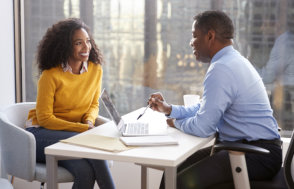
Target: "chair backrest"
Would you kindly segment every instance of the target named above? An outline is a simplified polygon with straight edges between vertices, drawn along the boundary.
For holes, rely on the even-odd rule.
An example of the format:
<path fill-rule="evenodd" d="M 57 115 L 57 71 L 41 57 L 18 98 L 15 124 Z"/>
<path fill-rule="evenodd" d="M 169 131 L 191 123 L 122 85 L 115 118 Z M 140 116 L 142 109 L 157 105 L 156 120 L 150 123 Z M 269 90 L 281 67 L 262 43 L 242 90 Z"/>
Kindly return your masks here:
<path fill-rule="evenodd" d="M 284 172 L 286 179 L 287 184 L 289 188 L 294 188 L 294 184 L 293 180 L 294 176 L 294 165 L 293 161 L 294 151 L 294 132 L 292 132 L 291 140 L 285 157 L 284 164 Z"/>
<path fill-rule="evenodd" d="M 29 132 L 24 129 L 25 124 L 28 114 L 29 110 L 35 107 L 35 102 L 26 102 L 24 103 L 18 103 L 7 106 L 4 110 L 0 112 L 0 133 L 1 145 L 2 153 L 1 151 L 2 160 L 2 164 L 5 168 L 5 172 L 9 174 L 29 181 L 33 181 L 35 177 L 36 155 L 36 143 L 33 134 Z"/>

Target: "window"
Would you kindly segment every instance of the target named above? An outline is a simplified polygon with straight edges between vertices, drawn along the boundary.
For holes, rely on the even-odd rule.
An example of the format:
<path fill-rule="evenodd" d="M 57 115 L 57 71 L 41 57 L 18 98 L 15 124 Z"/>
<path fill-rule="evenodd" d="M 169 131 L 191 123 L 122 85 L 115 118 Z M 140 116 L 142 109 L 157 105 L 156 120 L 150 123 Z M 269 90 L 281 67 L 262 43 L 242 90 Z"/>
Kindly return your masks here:
<path fill-rule="evenodd" d="M 275 42 L 283 33 L 288 32 L 287 24 L 293 25 L 293 17 L 294 7 L 286 0 L 209 0 L 205 1 L 199 0 L 190 1 L 186 0 L 181 1 L 171 0 L 52 0 L 48 1 L 24 0 L 25 40 L 25 88 L 24 101 L 35 101 L 36 97 L 37 71 L 34 61 L 38 43 L 44 34 L 47 28 L 60 19 L 71 17 L 81 17 L 90 27 L 94 37 L 105 58 L 103 86 L 109 90 L 110 94 L 120 113 L 124 114 L 145 105 L 150 94 L 156 91 L 161 91 L 169 102 L 177 104 L 183 104 L 182 96 L 189 93 L 202 95 L 202 84 L 208 65 L 196 61 L 189 45 L 193 16 L 200 12 L 211 9 L 217 9 L 225 11 L 233 20 L 236 31 L 234 45 L 254 65 L 261 75 L 266 73 L 272 66 L 267 66 L 271 60 Z M 294 100 L 294 78 L 285 86 L 278 79 L 286 74 L 281 72 L 282 75 L 269 81 L 266 85 L 275 114 L 280 126 L 285 130 L 290 130 L 294 128 L 293 104 Z M 287 50 L 289 58 L 293 62 L 294 47 L 290 45 Z M 293 66 L 289 66 L 284 70 L 294 76 L 294 63 Z M 286 49 L 281 47 L 275 47 L 279 49 Z M 288 17 L 292 15 L 292 20 Z M 106 113 L 102 110 L 102 115 Z M 287 135 L 286 131 L 283 135 Z"/>

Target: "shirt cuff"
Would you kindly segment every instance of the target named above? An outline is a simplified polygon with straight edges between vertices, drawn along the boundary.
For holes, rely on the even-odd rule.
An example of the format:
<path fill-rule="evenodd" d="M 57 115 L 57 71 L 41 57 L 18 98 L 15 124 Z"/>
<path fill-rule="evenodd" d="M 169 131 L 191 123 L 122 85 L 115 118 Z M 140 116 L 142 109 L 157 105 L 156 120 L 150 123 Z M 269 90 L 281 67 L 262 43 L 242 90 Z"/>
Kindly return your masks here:
<path fill-rule="evenodd" d="M 179 117 L 179 112 L 180 114 L 179 107 L 181 106 L 177 105 L 172 105 L 171 104 L 172 108 L 170 115 L 167 116 L 166 114 L 166 116 L 169 118 L 175 118 Z"/>
<path fill-rule="evenodd" d="M 174 126 L 178 129 L 181 130 L 181 122 L 183 121 L 179 120 L 175 120 L 174 122 Z"/>

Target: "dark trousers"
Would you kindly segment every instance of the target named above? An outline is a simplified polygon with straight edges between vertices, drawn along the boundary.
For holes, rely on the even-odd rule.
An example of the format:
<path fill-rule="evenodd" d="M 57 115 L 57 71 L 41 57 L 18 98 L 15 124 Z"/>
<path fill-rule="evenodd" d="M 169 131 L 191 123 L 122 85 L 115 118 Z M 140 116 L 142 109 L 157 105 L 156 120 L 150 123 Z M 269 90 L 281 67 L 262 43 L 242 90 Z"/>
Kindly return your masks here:
<path fill-rule="evenodd" d="M 180 165 L 177 170 L 177 189 L 196 189 L 208 188 L 214 186 L 218 184 L 229 182 L 233 182 L 233 178 L 231 168 L 228 152 L 223 150 L 215 152 L 214 155 L 210 156 L 211 147 L 207 147 L 198 151 L 191 156 Z M 269 150 L 270 154 L 263 155 L 259 154 L 247 153 L 245 155 L 249 178 L 251 180 L 265 180 L 270 179 L 280 170 L 282 162 L 282 152 L 281 147 L 275 144 L 262 143 L 254 144 L 255 145 Z M 163 178 L 160 185 L 160 189 L 164 189 L 164 180 Z"/>
<path fill-rule="evenodd" d="M 101 189 L 114 189 L 115 187 L 109 170 L 107 161 L 102 160 L 86 159 L 75 159 L 73 160 L 63 160 L 58 162 L 58 164 L 66 169 L 73 174 L 74 178 L 74 183 L 72 187 L 74 189 L 94 189 L 95 180 Z M 75 132 L 62 131 L 52 130 L 46 129 L 41 127 L 37 128 L 32 127 L 25 129 L 30 132 L 35 136 L 36 142 L 36 156 L 37 162 L 45 163 L 45 159 L 44 148 L 55 143 L 60 141 L 60 140 L 68 138 L 74 136 L 79 133 Z"/>

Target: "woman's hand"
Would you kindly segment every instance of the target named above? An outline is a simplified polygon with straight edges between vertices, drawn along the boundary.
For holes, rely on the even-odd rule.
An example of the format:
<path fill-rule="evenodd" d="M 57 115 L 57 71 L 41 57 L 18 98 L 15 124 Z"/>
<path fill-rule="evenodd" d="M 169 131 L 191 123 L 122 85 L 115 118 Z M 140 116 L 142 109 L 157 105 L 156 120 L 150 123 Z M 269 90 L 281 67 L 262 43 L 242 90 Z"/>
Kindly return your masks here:
<path fill-rule="evenodd" d="M 91 121 L 87 120 L 86 119 L 86 124 L 88 124 L 89 125 L 88 130 L 95 128 L 95 127 Z"/>
<path fill-rule="evenodd" d="M 171 115 L 170 114 L 172 110 L 172 106 L 167 103 L 164 99 L 161 93 L 158 92 L 156 93 L 151 94 L 149 99 L 148 104 L 152 105 L 151 106 L 151 110 L 152 109 L 156 111 L 161 112 L 167 115 Z"/>

